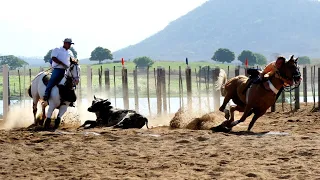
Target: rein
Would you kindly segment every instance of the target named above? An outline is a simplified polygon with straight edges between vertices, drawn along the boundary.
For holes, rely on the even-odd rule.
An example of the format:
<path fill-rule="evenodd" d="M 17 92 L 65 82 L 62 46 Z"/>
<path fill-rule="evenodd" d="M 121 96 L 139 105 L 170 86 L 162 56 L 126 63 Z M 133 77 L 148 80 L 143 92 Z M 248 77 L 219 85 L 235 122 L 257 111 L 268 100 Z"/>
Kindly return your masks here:
<path fill-rule="evenodd" d="M 78 64 L 77 63 L 71 62 L 71 63 L 70 67 L 69 67 L 64 75 L 66 79 L 65 86 L 67 83 L 69 78 L 70 79 L 72 80 L 72 81 L 76 79 L 79 79 L 79 75 L 78 66 L 74 66 Z M 73 68 L 76 68 L 77 75 L 75 78 L 71 72 L 72 69 L 73 71 Z M 70 73 L 71 75 L 71 77 L 66 74 Z M 73 86 L 75 87 L 74 84 Z"/>
<path fill-rule="evenodd" d="M 292 80 L 293 78 L 294 84 L 292 86 L 288 85 L 284 85 L 284 81 L 281 79 L 280 79 L 283 83 L 285 93 L 286 92 L 290 92 L 295 89 L 299 87 L 301 82 L 299 80 L 299 83 L 295 83 L 295 79 L 296 77 L 300 77 L 301 74 L 300 73 L 300 71 L 298 71 L 299 73 L 297 75 L 293 75 Z M 278 71 L 277 74 L 282 78 L 288 80 L 290 80 L 287 76 L 283 74 Z"/>

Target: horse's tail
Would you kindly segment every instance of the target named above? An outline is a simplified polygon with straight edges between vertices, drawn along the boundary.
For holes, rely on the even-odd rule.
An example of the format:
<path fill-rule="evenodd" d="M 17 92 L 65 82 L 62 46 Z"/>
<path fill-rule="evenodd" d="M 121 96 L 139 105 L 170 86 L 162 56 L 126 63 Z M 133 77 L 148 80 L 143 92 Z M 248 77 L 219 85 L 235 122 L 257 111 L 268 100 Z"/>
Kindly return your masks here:
<path fill-rule="evenodd" d="M 32 99 L 31 88 L 31 84 L 28 89 L 29 98 L 30 96 Z"/>
<path fill-rule="evenodd" d="M 221 95 L 224 96 L 225 96 L 225 85 L 227 82 L 227 76 L 226 72 L 222 69 L 220 69 L 219 76 L 218 74 L 217 81 L 215 83 L 215 88 L 218 92 L 219 89 L 221 91 Z"/>

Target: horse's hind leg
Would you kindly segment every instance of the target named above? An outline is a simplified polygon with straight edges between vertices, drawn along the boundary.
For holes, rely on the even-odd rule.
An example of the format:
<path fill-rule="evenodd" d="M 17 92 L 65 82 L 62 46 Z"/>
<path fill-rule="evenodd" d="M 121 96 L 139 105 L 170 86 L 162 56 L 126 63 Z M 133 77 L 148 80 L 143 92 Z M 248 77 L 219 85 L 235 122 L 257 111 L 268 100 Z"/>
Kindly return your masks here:
<path fill-rule="evenodd" d="M 41 105 L 42 107 L 42 116 L 40 121 L 39 122 L 40 125 L 42 126 L 44 122 L 46 117 L 45 114 L 45 109 L 47 105 L 43 104 Z"/>
<path fill-rule="evenodd" d="M 33 108 L 32 106 L 33 110 L 34 120 L 34 125 L 38 125 L 37 116 L 36 118 L 37 110 L 37 105 L 40 98 L 38 95 L 35 95 L 33 99 Z"/>

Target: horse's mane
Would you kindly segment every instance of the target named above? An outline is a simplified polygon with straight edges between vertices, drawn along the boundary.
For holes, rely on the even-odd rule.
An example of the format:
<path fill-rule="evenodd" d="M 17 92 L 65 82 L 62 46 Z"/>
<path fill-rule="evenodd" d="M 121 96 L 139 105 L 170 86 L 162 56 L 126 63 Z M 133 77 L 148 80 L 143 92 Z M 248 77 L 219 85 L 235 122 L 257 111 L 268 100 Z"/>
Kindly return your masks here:
<path fill-rule="evenodd" d="M 220 69 L 219 67 L 219 73 L 217 79 L 215 83 L 215 89 L 216 91 L 220 90 L 221 87 L 226 84 L 227 80 L 227 75 L 225 71 L 223 70 L 225 69 Z"/>

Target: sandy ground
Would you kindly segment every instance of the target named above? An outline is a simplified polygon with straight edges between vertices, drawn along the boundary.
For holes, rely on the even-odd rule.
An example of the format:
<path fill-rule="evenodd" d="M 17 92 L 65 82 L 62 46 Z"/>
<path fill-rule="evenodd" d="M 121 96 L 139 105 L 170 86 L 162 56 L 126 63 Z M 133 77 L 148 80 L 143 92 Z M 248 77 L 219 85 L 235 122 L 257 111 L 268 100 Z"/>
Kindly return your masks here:
<path fill-rule="evenodd" d="M 77 130 L 71 127 L 64 127 L 54 132 L 31 132 L 20 128 L 0 131 L 0 154 L 1 158 L 0 165 L 0 179 L 305 179 L 320 179 L 320 112 L 310 113 L 311 106 L 301 105 L 301 110 L 293 114 L 287 113 L 288 107 L 284 113 L 279 106 L 278 109 L 282 112 L 268 113 L 257 121 L 250 134 L 245 131 L 250 119 L 235 127 L 231 133 L 214 133 L 208 130 L 170 129 L 166 127 L 160 127 L 149 129 L 118 130 L 109 128 L 86 130 Z M 162 122 L 150 122 L 151 126 Z M 162 123 L 167 124 L 168 120 Z"/>

